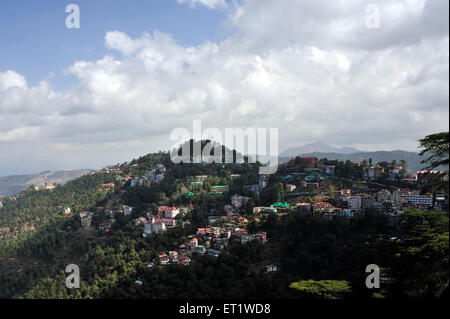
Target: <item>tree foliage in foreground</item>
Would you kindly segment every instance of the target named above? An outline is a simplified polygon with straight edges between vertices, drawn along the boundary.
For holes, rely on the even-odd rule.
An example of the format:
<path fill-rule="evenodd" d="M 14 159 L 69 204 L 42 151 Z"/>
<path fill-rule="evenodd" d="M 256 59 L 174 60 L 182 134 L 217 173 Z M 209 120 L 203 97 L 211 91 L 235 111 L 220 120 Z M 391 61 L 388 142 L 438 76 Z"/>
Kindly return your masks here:
<path fill-rule="evenodd" d="M 310 297 L 319 298 L 334 299 L 342 297 L 345 293 L 349 293 L 351 290 L 351 288 L 348 281 L 330 280 L 322 280 L 318 281 L 312 280 L 305 280 L 291 283 L 290 287 L 299 291 L 305 295 Z"/>

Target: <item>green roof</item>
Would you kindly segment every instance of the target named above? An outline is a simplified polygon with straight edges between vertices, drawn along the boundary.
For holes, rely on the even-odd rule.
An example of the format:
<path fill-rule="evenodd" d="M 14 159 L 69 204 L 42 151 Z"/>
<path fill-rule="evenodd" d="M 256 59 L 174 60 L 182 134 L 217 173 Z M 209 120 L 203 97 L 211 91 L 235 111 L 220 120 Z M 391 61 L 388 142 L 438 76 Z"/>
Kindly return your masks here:
<path fill-rule="evenodd" d="M 273 207 L 289 207 L 291 206 L 287 203 L 279 202 L 277 202 L 271 205 Z"/>
<path fill-rule="evenodd" d="M 229 187 L 226 185 L 219 185 L 215 186 L 212 186 L 212 188 L 220 188 Z"/>

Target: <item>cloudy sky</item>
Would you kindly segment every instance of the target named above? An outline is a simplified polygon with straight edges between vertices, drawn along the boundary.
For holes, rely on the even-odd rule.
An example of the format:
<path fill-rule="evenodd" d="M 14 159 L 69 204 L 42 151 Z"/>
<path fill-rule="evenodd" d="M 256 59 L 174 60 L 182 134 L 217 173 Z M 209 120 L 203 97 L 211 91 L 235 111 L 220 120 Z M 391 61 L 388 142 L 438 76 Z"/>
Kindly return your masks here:
<path fill-rule="evenodd" d="M 192 120 L 201 120 L 202 127 L 231 128 L 240 127 L 279 128 L 279 150 L 317 141 L 337 146 L 351 146 L 366 150 L 417 150 L 417 139 L 431 133 L 448 130 L 449 100 L 449 27 L 448 0 L 363 1 L 359 0 L 244 0 L 240 1 L 210 0 L 126 1 L 85 0 L 72 1 L 80 7 L 80 29 L 66 28 L 66 2 L 57 0 L 31 1 L 0 1 L 0 176 L 41 171 L 46 169 L 93 168 L 128 160 L 153 151 L 166 150 L 175 143 L 168 137 L 173 128 L 184 127 L 192 131 Z"/>

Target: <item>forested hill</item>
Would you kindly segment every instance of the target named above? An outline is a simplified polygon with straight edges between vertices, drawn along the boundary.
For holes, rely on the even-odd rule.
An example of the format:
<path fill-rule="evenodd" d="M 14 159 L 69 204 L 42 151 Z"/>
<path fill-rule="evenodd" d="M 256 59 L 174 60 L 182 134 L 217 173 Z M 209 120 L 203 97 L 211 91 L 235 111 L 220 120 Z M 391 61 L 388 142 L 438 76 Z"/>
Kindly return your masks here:
<path fill-rule="evenodd" d="M 53 190 L 35 190 L 31 188 L 23 191 L 14 198 L 2 198 L 3 208 L 0 208 L 0 242 L 16 237 L 25 231 L 32 230 L 57 216 L 61 216 L 63 211 L 63 206 L 68 206 L 75 210 L 87 209 L 95 206 L 98 202 L 106 197 L 106 193 L 100 190 L 102 184 L 106 182 L 112 181 L 112 176 L 105 174 L 96 174 L 92 175 L 85 175 L 69 182 L 64 185 L 57 185 Z"/>
<path fill-rule="evenodd" d="M 52 170 L 46 171 L 36 174 L 13 175 L 0 177 L 0 194 L 7 195 L 13 195 L 27 188 L 31 185 L 44 185 L 45 183 L 49 185 L 58 184 L 64 184 L 71 180 L 72 180 L 88 173 L 91 170 L 85 169 L 76 169 L 74 170 Z"/>
<path fill-rule="evenodd" d="M 0 298 L 301 298 L 306 296 L 290 287 L 293 282 L 311 279 L 320 281 L 329 279 L 348 282 L 351 290 L 346 291 L 345 297 L 356 298 L 373 297 L 374 292 L 365 286 L 365 266 L 374 263 L 384 266 L 383 271 L 396 280 L 388 289 L 375 291 L 378 296 L 396 297 L 440 295 L 440 289 L 448 275 L 448 214 L 440 212 L 427 213 L 428 224 L 423 223 L 422 212 L 414 210 L 404 215 L 406 220 L 395 227 L 383 216 L 369 211 L 364 218 L 335 218 L 331 221 L 318 216 L 304 216 L 296 210 L 278 213 L 272 212 L 253 214 L 253 208 L 284 200 L 283 178 L 288 172 L 300 170 L 305 166 L 300 160 L 285 165 L 268 178 L 267 185 L 258 195 L 245 190 L 245 186 L 257 184 L 259 180 L 259 164 L 223 164 L 219 163 L 179 164 L 172 163 L 167 152 L 151 154 L 92 174 L 83 176 L 51 190 L 27 190 L 21 193 L 16 200 L 4 199 L 0 214 Z M 255 239 L 246 244 L 230 240 L 218 257 L 193 255 L 190 265 L 173 264 L 159 265 L 159 255 L 178 249 L 195 235 L 199 227 L 224 227 L 224 221 L 208 222 L 211 216 L 225 216 L 224 206 L 229 204 L 232 194 L 242 194 L 249 197 L 248 202 L 240 208 L 239 216 L 247 221 L 227 221 L 234 230 L 244 226 L 250 235 L 266 231 L 268 240 L 264 243 Z M 158 212 L 158 206 L 174 206 L 187 208 L 187 213 L 176 216 L 177 226 L 143 238 L 143 225 L 138 223 L 149 213 Z M 80 289 L 67 289 L 65 285 L 67 264 L 78 264 L 81 275 Z M 157 183 L 131 185 L 130 176 L 141 180 L 152 171 L 159 175 L 164 170 L 164 178 Z M 361 174 L 359 166 L 338 162 L 335 172 L 344 176 Z M 93 213 L 91 226 L 81 225 L 79 211 L 89 211 Z M 108 232 L 102 227 L 107 219 L 106 209 L 114 212 Z M 229 192 L 211 192 L 212 185 L 228 185 Z M 133 210 L 126 216 L 120 208 L 121 204 L 132 206 Z M 196 185 L 196 176 L 208 175 L 201 186 Z M 267 265 L 276 265 L 280 271 L 267 272 Z M 63 214 L 64 206 L 70 207 L 73 213 Z M 405 239 L 401 241 L 391 241 L 393 237 Z M 337 178 L 329 182 L 342 183 Z"/>

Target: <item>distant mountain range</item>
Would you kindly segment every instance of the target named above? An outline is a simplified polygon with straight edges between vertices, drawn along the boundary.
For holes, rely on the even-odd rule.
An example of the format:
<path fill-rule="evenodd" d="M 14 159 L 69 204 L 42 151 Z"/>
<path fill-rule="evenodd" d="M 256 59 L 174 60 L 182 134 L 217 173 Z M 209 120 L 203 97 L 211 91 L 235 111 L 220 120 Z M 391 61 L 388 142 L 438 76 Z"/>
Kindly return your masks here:
<path fill-rule="evenodd" d="M 0 177 L 0 194 L 7 195 L 12 195 L 17 193 L 27 188 L 32 185 L 43 185 L 46 183 L 50 185 L 54 183 L 59 184 L 64 184 L 71 180 L 72 180 L 86 174 L 91 170 L 88 169 L 78 169 L 74 170 L 57 170 L 59 171 L 52 170 L 46 171 L 36 174 L 15 175 L 3 177 Z"/>
<path fill-rule="evenodd" d="M 296 156 L 299 154 L 311 153 L 315 152 L 326 153 L 353 154 L 351 153 L 365 152 L 352 147 L 336 147 L 332 146 L 319 142 L 311 143 L 298 147 L 290 148 L 282 152 L 278 155 L 282 157 L 292 156 Z"/>

